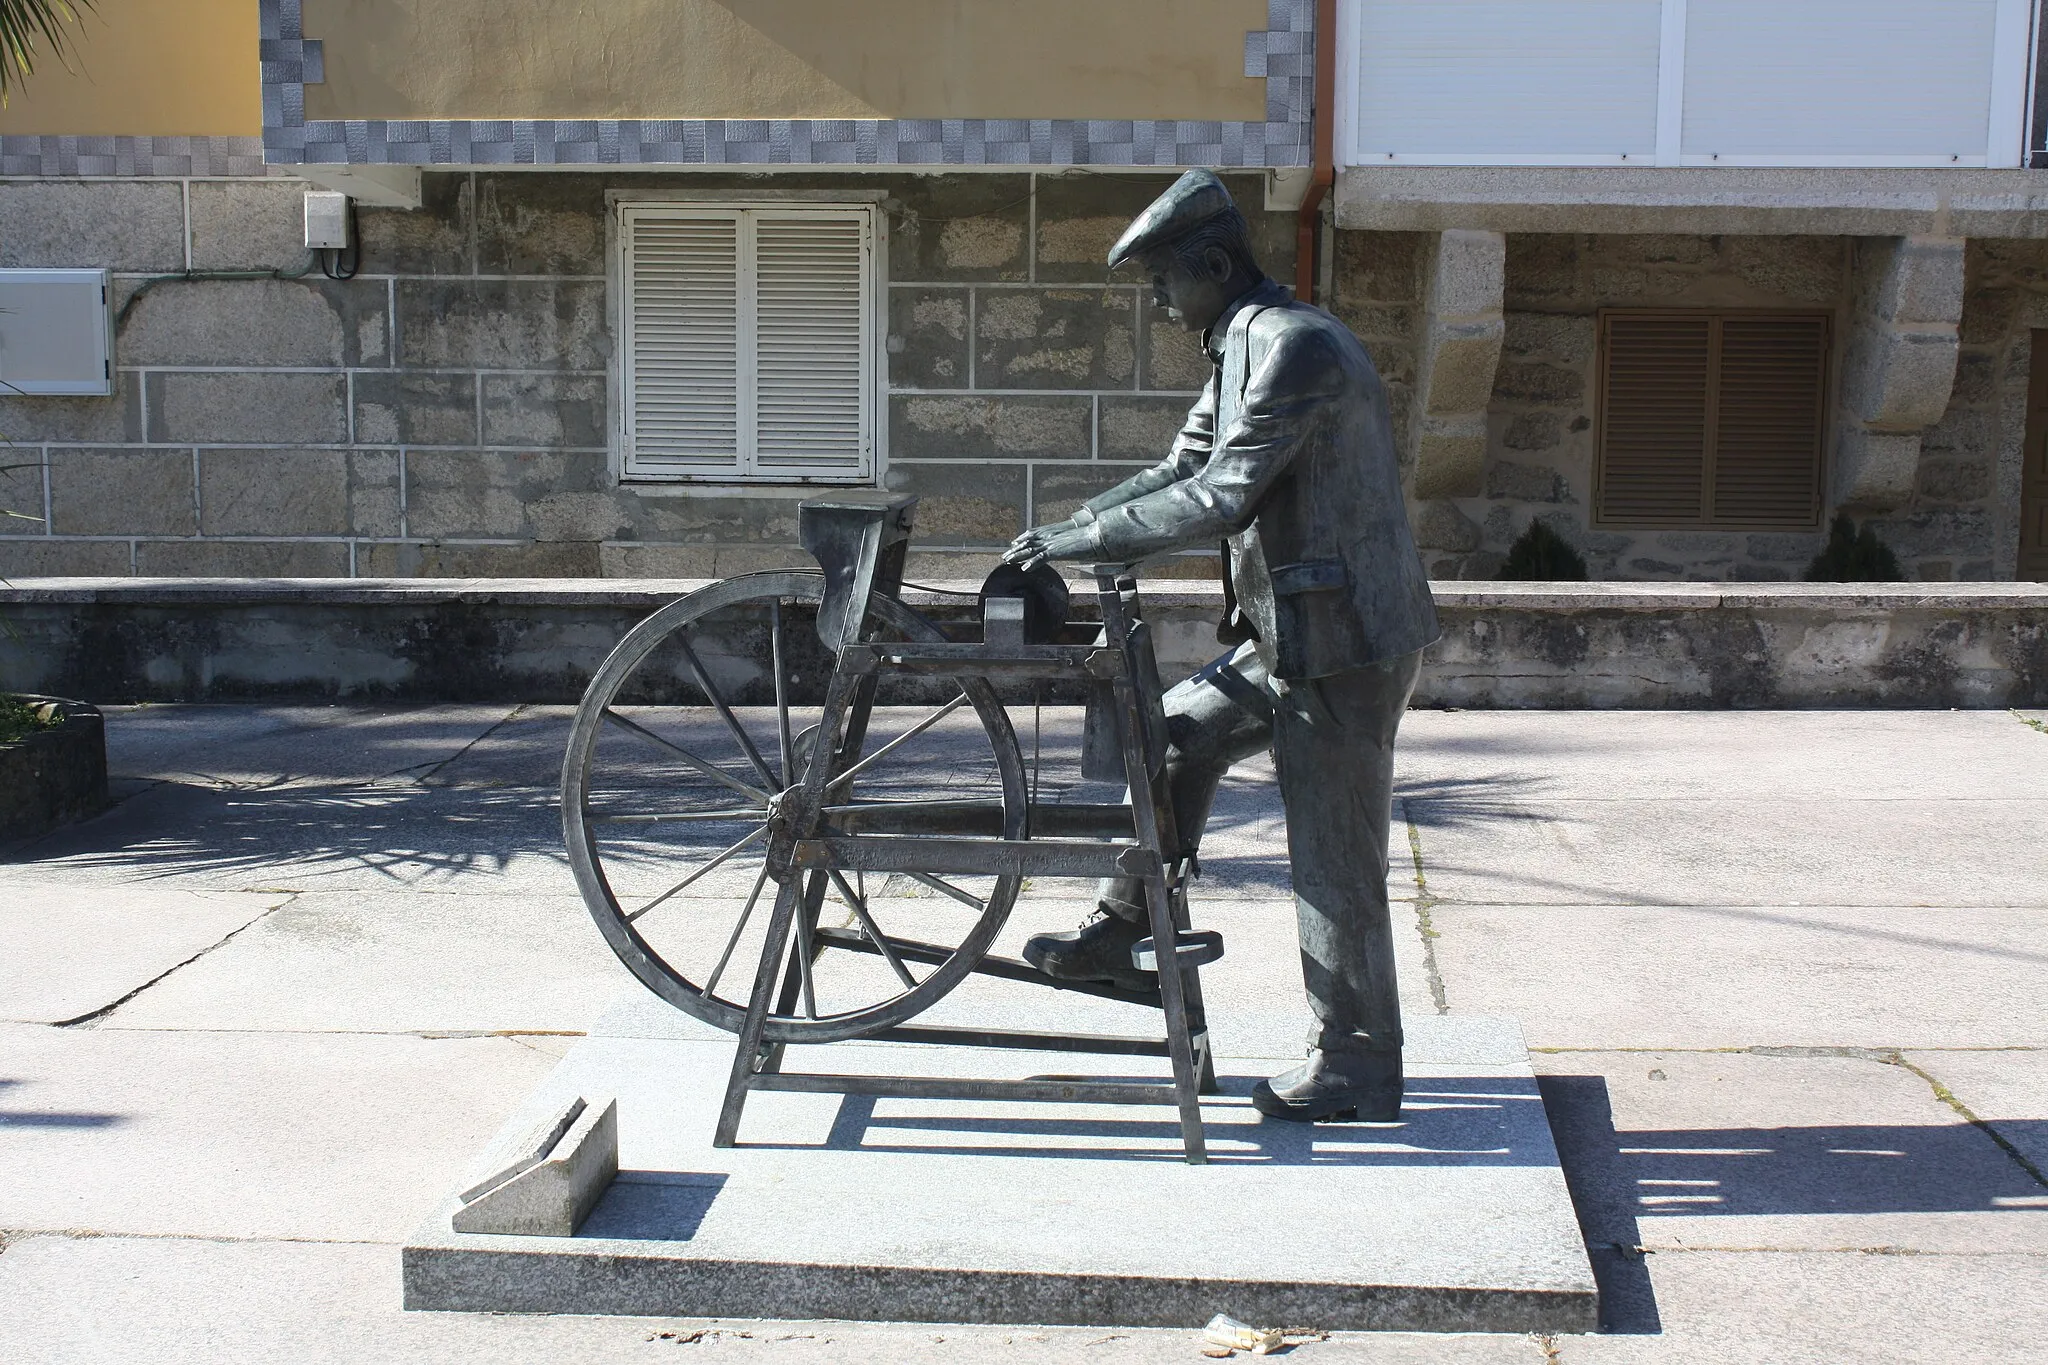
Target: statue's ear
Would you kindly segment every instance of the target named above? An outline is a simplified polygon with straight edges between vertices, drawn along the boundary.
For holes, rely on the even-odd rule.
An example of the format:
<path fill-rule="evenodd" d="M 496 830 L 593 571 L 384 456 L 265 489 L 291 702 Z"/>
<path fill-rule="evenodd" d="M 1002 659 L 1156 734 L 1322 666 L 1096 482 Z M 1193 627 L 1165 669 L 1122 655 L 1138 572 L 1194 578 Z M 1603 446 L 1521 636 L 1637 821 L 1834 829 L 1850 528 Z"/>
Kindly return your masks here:
<path fill-rule="evenodd" d="M 1232 277 L 1235 267 L 1229 254 L 1221 247 L 1211 245 L 1203 251 L 1203 263 L 1206 273 L 1211 280 L 1219 284 L 1227 283 Z"/>

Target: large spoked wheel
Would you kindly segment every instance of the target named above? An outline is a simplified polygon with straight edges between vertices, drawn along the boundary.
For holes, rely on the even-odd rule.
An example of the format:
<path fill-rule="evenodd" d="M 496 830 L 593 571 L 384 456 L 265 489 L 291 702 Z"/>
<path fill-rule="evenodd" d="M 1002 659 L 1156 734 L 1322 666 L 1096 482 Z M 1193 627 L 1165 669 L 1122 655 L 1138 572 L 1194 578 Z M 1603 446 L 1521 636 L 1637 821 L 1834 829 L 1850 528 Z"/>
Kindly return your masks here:
<path fill-rule="evenodd" d="M 770 820 L 783 794 L 803 784 L 835 661 L 820 644 L 814 625 L 824 577 L 790 570 L 731 578 L 669 604 L 631 630 L 594 677 L 574 718 L 563 768 L 561 812 L 574 877 L 599 928 L 624 964 L 660 998 L 702 1020 L 736 1034 L 741 1026 L 777 893 L 787 881 L 799 897 L 793 946 L 785 952 L 765 1039 L 785 1043 L 833 1042 L 899 1024 L 930 1006 L 971 972 L 1004 924 L 1021 886 L 1019 875 L 876 874 L 775 868 L 769 857 Z M 921 811 L 985 810 L 1006 839 L 1024 838 L 1027 798 L 1021 753 L 1006 711 L 984 679 L 922 679 L 930 690 L 915 707 L 876 706 L 863 734 L 861 707 L 851 713 L 824 799 L 827 828 L 880 819 L 915 828 Z M 875 597 L 862 634 L 879 640 L 936 641 L 943 637 L 929 621 L 893 598 Z"/>

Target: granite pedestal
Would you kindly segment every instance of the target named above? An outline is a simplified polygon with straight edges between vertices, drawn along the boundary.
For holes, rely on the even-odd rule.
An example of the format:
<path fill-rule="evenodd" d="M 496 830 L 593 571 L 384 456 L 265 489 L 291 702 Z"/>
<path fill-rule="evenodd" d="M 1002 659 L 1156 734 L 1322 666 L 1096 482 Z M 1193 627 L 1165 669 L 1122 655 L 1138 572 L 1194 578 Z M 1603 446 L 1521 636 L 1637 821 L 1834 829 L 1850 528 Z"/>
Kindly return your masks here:
<path fill-rule="evenodd" d="M 1595 1325 L 1595 1286 L 1518 1024 L 1510 1019 L 1429 1015 L 1408 1020 L 1408 1093 L 1400 1125 L 1296 1125 L 1260 1117 L 1247 1100 L 1252 1083 L 1277 1069 L 1274 1058 L 1219 1057 L 1223 1093 L 1205 1102 L 1211 1164 L 1184 1165 L 1172 1109 L 889 1099 L 758 1092 L 749 1099 L 738 1149 L 716 1150 L 710 1140 L 733 1044 L 648 998 L 614 1012 L 606 1031 L 577 1045 L 507 1126 L 508 1133 L 575 1095 L 618 1099 L 619 1174 L 575 1237 L 479 1236 L 452 1231 L 452 1196 L 402 1252 L 409 1309 L 1195 1327 L 1219 1311 L 1267 1327 L 1581 1333 Z M 785 1069 L 906 1074 L 1164 1076 L 1163 1060 L 849 1043 L 789 1050 Z M 1107 1006 L 1136 1034 L 1143 1015 L 1125 1006 Z"/>

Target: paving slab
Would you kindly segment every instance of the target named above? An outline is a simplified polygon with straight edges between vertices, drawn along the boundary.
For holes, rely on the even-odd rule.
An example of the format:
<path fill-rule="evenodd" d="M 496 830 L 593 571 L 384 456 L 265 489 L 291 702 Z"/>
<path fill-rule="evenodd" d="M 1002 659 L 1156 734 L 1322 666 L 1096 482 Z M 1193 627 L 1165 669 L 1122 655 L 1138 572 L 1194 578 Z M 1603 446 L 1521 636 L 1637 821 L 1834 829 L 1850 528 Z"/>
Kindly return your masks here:
<path fill-rule="evenodd" d="M 607 947 L 580 900 L 561 896 L 501 896 L 389 890 L 306 893 L 105 1017 L 105 1028 L 388 1032 L 475 1031 L 581 1031 L 632 978 Z"/>
<path fill-rule="evenodd" d="M 439 1365 L 452 1360 L 486 1360 L 505 1365 L 606 1365 L 616 1361 L 696 1359 L 797 1361 L 809 1365 L 1000 1361 L 1028 1365 L 1166 1365 L 1200 1358 L 1196 1334 L 1187 1330 L 984 1326 L 407 1312 L 401 1309 L 398 1257 L 390 1247 L 372 1245 L 38 1237 L 15 1242 L 0 1259 L 0 1335 L 16 1358 L 42 1365 L 97 1365 L 111 1358 L 151 1361 L 155 1365 L 215 1365 L 223 1360 L 265 1365 Z M 1545 1350 L 1531 1336 L 1346 1333 L 1319 1340 L 1298 1337 L 1288 1359 L 1321 1365 L 1543 1365 Z"/>
<path fill-rule="evenodd" d="M 2048 1050 L 1983 1050 L 1907 1053 L 1906 1058 L 1946 1087 L 1973 1115 L 1987 1123 L 2041 1174 L 2048 1175 Z"/>
<path fill-rule="evenodd" d="M 407 1305 L 418 1308 L 547 1312 L 760 1313 L 898 1320 L 1198 1325 L 1213 1313 L 1332 1329 L 1577 1330 L 1592 1324 L 1592 1281 L 1525 1051 L 1512 1021 L 1425 1021 L 1408 1034 L 1409 1104 L 1400 1125 L 1299 1125 L 1261 1119 L 1246 1098 L 1259 1071 L 1219 1058 L 1223 1094 L 1204 1104 L 1212 1164 L 1184 1165 L 1171 1109 L 757 1094 L 750 1099 L 738 1149 L 714 1150 L 709 1141 L 731 1055 L 730 1043 L 593 1037 L 573 1050 L 505 1129 L 508 1133 L 576 1094 L 618 1097 L 621 1175 L 576 1238 L 492 1237 L 451 1231 L 452 1200 L 430 1218 L 406 1249 Z M 1045 1062 L 1030 1054 L 859 1043 L 790 1050 L 785 1069 L 1030 1076 Z M 1061 1075 L 1163 1075 L 1163 1062 L 1068 1055 L 1058 1061 Z"/>
<path fill-rule="evenodd" d="M 1401 725 L 1396 777 L 1404 792 L 1415 796 L 1501 798 L 1705 799 L 1761 796 L 1779 800 L 1865 798 L 1972 802 L 1987 798 L 2040 799 L 2048 779 L 2048 747 L 2030 743 L 2027 731 L 2004 711 L 1410 711 Z M 1901 755 L 1923 756 L 1924 761 L 1901 762 Z"/>
<path fill-rule="evenodd" d="M 6 897 L 0 900 L 0 1020 L 51 1024 L 79 1020 L 107 1008 L 216 945 L 291 898 L 283 894 L 207 892 L 160 886 L 82 888 L 60 882 L 41 882 L 10 875 Z"/>
<path fill-rule="evenodd" d="M 0 1024 L 0 1228 L 183 1236 L 398 1240 L 447 1190 L 463 1165 L 555 1060 L 503 1038 L 441 1039 L 307 1034 L 165 1033 Z"/>
<path fill-rule="evenodd" d="M 1588 1243 L 1665 1250 L 1882 1250 L 1917 1253 L 2048 1252 L 2048 1193 L 1995 1142 L 1939 1098 L 1930 1084 L 1908 1067 L 1869 1056 L 1632 1051 L 1538 1053 L 1534 1058 Z"/>
<path fill-rule="evenodd" d="M 1444 800 L 1411 790 L 1404 798 L 1422 849 L 1427 886 L 1435 897 L 1459 903 L 1534 904 L 2048 906 L 2048 797 L 2048 773 L 2036 798 L 1938 802 L 1919 799 L 1816 798 L 1790 801 L 1738 788 L 1714 799 L 1512 799 L 1477 790 Z"/>
<path fill-rule="evenodd" d="M 1553 1360 L 1568 1365 L 1949 1365 L 2038 1365 L 2048 1333 L 2048 1257 L 2024 1255 L 1927 1256 L 1853 1253 L 1691 1252 L 1649 1256 L 1661 1333 L 1558 1337 Z"/>
<path fill-rule="evenodd" d="M 1431 909 L 1435 955 L 1454 1011 L 1519 1012 L 1535 1046 L 1673 1048 L 1774 1046 L 1924 1048 L 2048 1045 L 2048 1012 L 2041 1009 L 2041 983 L 2048 964 L 2048 911 L 2022 909 L 1781 906 L 1438 906 Z"/>

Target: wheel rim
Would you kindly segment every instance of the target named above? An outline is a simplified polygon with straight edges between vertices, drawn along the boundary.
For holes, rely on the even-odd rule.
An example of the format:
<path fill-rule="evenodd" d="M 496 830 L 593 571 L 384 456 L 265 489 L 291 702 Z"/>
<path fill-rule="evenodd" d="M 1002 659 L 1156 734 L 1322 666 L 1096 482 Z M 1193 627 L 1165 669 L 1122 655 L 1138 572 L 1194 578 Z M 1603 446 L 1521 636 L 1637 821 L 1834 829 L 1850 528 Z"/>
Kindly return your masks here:
<path fill-rule="evenodd" d="M 806 720 L 820 714 L 803 696 L 822 689 L 831 665 L 812 628 L 823 576 L 789 570 L 727 579 L 664 607 L 632 629 L 595 674 L 572 723 L 563 769 L 563 828 L 572 868 L 593 919 L 621 961 L 657 996 L 703 1021 L 737 1033 L 779 883 L 766 867 L 764 826 L 773 798 L 804 771 Z M 811 941 L 801 903 L 798 941 L 783 956 L 797 998 L 769 1015 L 764 1036 L 774 1042 L 827 1042 L 878 1031 L 924 1011 L 969 974 L 1007 920 L 1022 879 L 894 874 L 887 877 L 791 873 L 819 907 L 819 936 Z M 1000 805 L 1002 837 L 1023 838 L 1026 799 L 1021 756 L 1005 710 L 983 679 L 940 680 L 947 697 L 897 713 L 877 707 L 852 777 L 834 780 L 833 810 L 868 811 L 874 801 L 929 800 L 932 791 Z M 931 623 L 895 599 L 877 597 L 864 628 L 908 641 L 943 638 Z M 906 940 L 945 951 L 917 953 L 883 948 Z M 771 661 L 765 673 L 744 661 L 763 654 Z"/>

